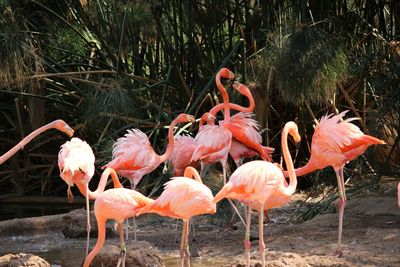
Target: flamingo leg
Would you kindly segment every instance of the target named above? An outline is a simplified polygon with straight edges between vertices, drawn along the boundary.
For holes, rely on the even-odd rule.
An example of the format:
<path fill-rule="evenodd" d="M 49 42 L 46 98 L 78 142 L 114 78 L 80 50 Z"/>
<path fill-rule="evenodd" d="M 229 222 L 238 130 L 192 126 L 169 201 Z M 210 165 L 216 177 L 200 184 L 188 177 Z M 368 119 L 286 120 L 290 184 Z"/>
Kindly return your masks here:
<path fill-rule="evenodd" d="M 184 261 L 185 251 L 184 253 L 185 247 L 185 232 L 186 234 L 185 226 L 185 222 L 183 222 L 182 232 L 180 248 L 180 267 L 184 267 Z"/>
<path fill-rule="evenodd" d="M 189 221 L 184 221 L 185 229 L 185 241 L 184 256 L 185 254 L 184 260 L 186 267 L 190 267 L 190 259 L 189 242 L 189 234 L 190 226 Z"/>
<path fill-rule="evenodd" d="M 89 196 L 89 191 L 88 184 L 86 184 L 86 203 L 87 227 L 87 237 L 86 252 L 86 256 L 88 255 L 89 251 L 90 233 L 91 229 L 90 220 L 90 213 Z"/>
<path fill-rule="evenodd" d="M 137 229 L 135 217 L 133 217 L 133 221 L 134 235 L 134 240 L 137 241 Z M 129 223 L 129 218 L 127 218 L 126 221 L 126 240 L 128 241 L 129 237 L 128 239 L 129 233 L 128 235 Z M 131 190 L 135 190 L 136 192 L 136 185 L 134 181 L 132 180 L 130 180 L 131 184 Z"/>
<path fill-rule="evenodd" d="M 265 267 L 265 250 L 264 235 L 263 231 L 264 225 L 264 218 L 263 205 L 260 205 L 258 213 L 259 215 L 259 245 L 262 267 Z"/>
<path fill-rule="evenodd" d="M 240 213 L 237 208 L 234 204 L 231 199 L 227 198 L 228 201 L 234 210 L 237 214 L 239 218 L 245 227 L 246 227 L 246 224 L 243 218 L 240 214 Z M 226 183 L 226 164 L 225 164 L 222 162 L 221 162 L 223 170 L 224 186 Z"/>
<path fill-rule="evenodd" d="M 121 267 L 125 267 L 126 253 L 126 248 L 124 240 L 123 227 L 124 229 L 123 223 L 118 223 L 119 234 L 120 238 L 120 246 L 121 250 L 120 255 L 118 259 L 117 267 L 119 267 L 121 264 Z"/>
<path fill-rule="evenodd" d="M 337 257 L 341 257 L 342 255 L 341 246 L 342 234 L 343 224 L 344 210 L 346 203 L 345 187 L 344 182 L 344 178 L 343 167 L 339 170 L 335 170 L 337 178 L 339 194 L 339 201 L 338 205 L 339 211 L 339 217 L 338 236 L 338 240 L 336 253 L 335 253 Z"/>
<path fill-rule="evenodd" d="M 177 218 L 176 223 L 175 230 L 175 234 L 174 243 L 177 243 L 178 236 L 177 231 L 178 233 L 178 227 L 179 221 Z"/>
<path fill-rule="evenodd" d="M 244 242 L 244 244 L 246 252 L 246 267 L 250 267 L 250 249 L 251 245 L 250 240 L 250 235 L 251 217 L 251 210 L 250 206 L 247 207 L 246 220 L 246 232 Z"/>

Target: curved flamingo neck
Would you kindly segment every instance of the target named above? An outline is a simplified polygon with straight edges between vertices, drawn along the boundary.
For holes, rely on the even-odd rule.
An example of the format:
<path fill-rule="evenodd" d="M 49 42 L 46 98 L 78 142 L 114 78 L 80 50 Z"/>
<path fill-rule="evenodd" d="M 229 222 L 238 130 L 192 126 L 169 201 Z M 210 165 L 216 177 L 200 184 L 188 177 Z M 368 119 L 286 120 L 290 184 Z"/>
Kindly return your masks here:
<path fill-rule="evenodd" d="M 227 92 L 224 86 L 222 85 L 221 80 L 221 74 L 222 73 L 218 72 L 215 79 L 217 87 L 221 93 L 223 98 L 224 117 L 225 122 L 226 121 L 229 122 L 230 120 L 229 100 L 229 97 Z"/>
<path fill-rule="evenodd" d="M 109 167 L 107 167 L 103 172 L 100 179 L 98 186 L 98 187 L 94 192 L 89 190 L 87 186 L 87 184 L 79 183 L 76 184 L 81 193 L 85 196 L 88 195 L 89 199 L 94 200 L 103 192 L 104 192 L 107 181 L 109 176 L 111 175 L 113 182 L 114 188 L 121 188 L 123 187 L 118 178 L 118 176 L 115 171 L 115 170 Z"/>
<path fill-rule="evenodd" d="M 90 253 L 89 253 L 84 262 L 83 267 L 89 267 L 91 263 L 95 256 L 96 256 L 103 246 L 105 241 L 105 220 L 101 219 L 99 220 L 98 218 L 97 222 L 98 226 L 98 238 L 95 246 Z"/>
<path fill-rule="evenodd" d="M 189 167 L 186 168 L 184 172 L 184 177 L 192 178 L 201 183 L 202 183 L 202 180 L 198 172 L 194 168 L 189 166 Z"/>
<path fill-rule="evenodd" d="M 297 180 L 292 159 L 289 151 L 287 139 L 288 139 L 288 134 L 290 129 L 295 126 L 293 122 L 287 122 L 285 126 L 282 133 L 281 142 L 282 146 L 283 154 L 288 171 L 289 175 L 289 185 L 283 189 L 284 194 L 288 196 L 292 195 L 295 191 L 297 186 Z"/>
<path fill-rule="evenodd" d="M 42 133 L 50 129 L 55 128 L 56 128 L 56 120 L 52 122 L 47 124 L 39 128 L 32 132 L 11 149 L 0 157 L 0 165 L 8 159 L 13 155 L 20 150 L 24 148 L 24 146 L 37 136 Z"/>
<path fill-rule="evenodd" d="M 171 155 L 173 151 L 174 141 L 174 136 L 173 134 L 175 126 L 181 121 L 177 118 L 176 119 L 172 121 L 169 127 L 168 134 L 168 143 L 166 151 L 161 155 L 159 155 L 159 162 L 161 163 L 167 160 Z"/>

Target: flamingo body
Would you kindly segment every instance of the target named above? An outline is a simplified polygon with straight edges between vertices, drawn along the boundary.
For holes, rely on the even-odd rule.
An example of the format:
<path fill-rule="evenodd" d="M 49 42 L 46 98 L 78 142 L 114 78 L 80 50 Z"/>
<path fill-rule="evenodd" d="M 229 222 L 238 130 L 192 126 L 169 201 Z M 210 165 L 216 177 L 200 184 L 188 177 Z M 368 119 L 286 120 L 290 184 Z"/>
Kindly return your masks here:
<path fill-rule="evenodd" d="M 193 152 L 195 148 L 195 140 L 193 137 L 186 135 L 179 135 L 175 137 L 175 143 L 172 154 L 169 160 L 172 166 L 173 170 L 174 176 L 182 176 L 186 167 L 191 166 L 195 168 L 198 166 L 198 161 L 190 162 Z"/>
<path fill-rule="evenodd" d="M 144 196 L 137 191 L 124 188 L 114 188 L 105 191 L 100 194 L 95 201 L 94 208 L 96 218 L 98 226 L 98 239 L 95 246 L 86 258 L 83 265 L 85 267 L 89 267 L 91 262 L 101 249 L 103 247 L 105 240 L 105 233 L 106 221 L 109 219 L 114 219 L 118 223 L 120 231 L 121 245 L 124 246 L 123 239 L 123 229 L 122 225 L 125 219 L 136 216 L 137 212 L 146 205 L 152 202 L 153 200 Z"/>
<path fill-rule="evenodd" d="M 90 181 L 94 174 L 95 169 L 94 165 L 95 157 L 91 148 L 86 142 L 78 138 L 74 137 L 62 145 L 58 155 L 58 164 L 60 171 L 60 177 L 69 185 L 67 186 L 72 186 L 77 183 L 81 183 L 86 184 Z"/>
<path fill-rule="evenodd" d="M 157 154 L 152 147 L 147 136 L 141 131 L 137 129 L 128 130 L 128 132 L 125 136 L 118 139 L 113 148 L 113 157 L 112 161 L 104 166 L 103 167 L 109 167 L 114 169 L 119 174 L 127 178 L 131 181 L 131 188 L 136 190 L 136 187 L 144 175 L 154 171 L 159 165 L 170 157 L 172 153 L 174 145 L 173 129 L 179 122 L 194 122 L 194 117 L 183 113 L 171 122 L 169 127 L 168 134 L 169 143 L 164 154 L 160 155 Z"/>
<path fill-rule="evenodd" d="M 195 148 L 191 158 L 191 162 L 200 160 L 203 164 L 212 163 L 220 161 L 224 161 L 223 165 L 225 164 L 228 156 L 232 139 L 232 133 L 223 127 L 212 125 L 204 125 L 198 133 L 195 138 Z"/>

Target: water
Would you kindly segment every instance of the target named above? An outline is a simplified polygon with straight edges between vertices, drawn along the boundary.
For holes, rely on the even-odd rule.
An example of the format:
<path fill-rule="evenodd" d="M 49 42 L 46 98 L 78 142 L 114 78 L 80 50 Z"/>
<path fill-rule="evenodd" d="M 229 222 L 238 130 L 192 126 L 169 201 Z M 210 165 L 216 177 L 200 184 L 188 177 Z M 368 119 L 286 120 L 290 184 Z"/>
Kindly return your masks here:
<path fill-rule="evenodd" d="M 81 265 L 85 257 L 86 239 L 65 239 L 61 232 L 51 232 L 50 233 L 46 233 L 5 237 L 0 237 L 0 255 L 11 253 L 32 253 L 41 257 L 50 263 L 52 267 L 56 267 L 60 266 L 65 267 L 72 267 L 81 266 Z M 199 257 L 191 259 L 191 267 L 201 267 L 218 266 L 229 263 L 229 260 L 220 258 L 212 258 Z M 179 256 L 178 248 L 177 246 L 176 255 L 169 253 L 164 257 L 165 267 L 174 267 L 179 266 Z M 106 243 L 117 243 L 119 239 L 113 238 L 115 239 L 107 239 Z M 97 238 L 91 238 L 91 248 L 95 243 Z"/>

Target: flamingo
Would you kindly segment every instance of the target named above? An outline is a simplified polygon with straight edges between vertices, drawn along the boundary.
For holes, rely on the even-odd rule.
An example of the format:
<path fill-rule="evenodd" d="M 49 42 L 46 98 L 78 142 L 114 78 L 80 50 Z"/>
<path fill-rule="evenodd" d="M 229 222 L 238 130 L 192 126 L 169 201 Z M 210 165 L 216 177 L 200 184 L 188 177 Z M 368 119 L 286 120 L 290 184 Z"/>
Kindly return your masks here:
<path fill-rule="evenodd" d="M 155 201 L 150 203 L 136 213 L 140 215 L 144 213 L 156 213 L 160 215 L 183 220 L 183 226 L 180 250 L 180 266 L 190 266 L 190 256 L 188 244 L 189 224 L 189 220 L 194 216 L 202 214 L 214 214 L 216 211 L 216 204 L 212 202 L 213 200 L 213 196 L 211 190 L 203 184 L 200 176 L 194 168 L 189 166 L 185 170 L 184 177 L 174 177 L 164 185 L 164 191 Z"/>
<path fill-rule="evenodd" d="M 13 155 L 20 150 L 24 148 L 27 143 L 28 143 L 37 136 L 42 133 L 48 130 L 53 128 L 63 132 L 67 134 L 70 137 L 72 137 L 74 133 L 74 130 L 66 123 L 62 120 L 56 120 L 54 121 L 49 123 L 37 129 L 31 133 L 22 140 L 16 145 L 7 152 L 1 156 L 0 157 L 0 165 L 3 163 Z"/>
<path fill-rule="evenodd" d="M 189 122 L 195 122 L 194 117 L 190 115 L 182 113 L 170 123 L 168 134 L 169 143 L 164 154 L 160 155 L 156 154 L 151 145 L 147 136 L 141 130 L 137 129 L 128 130 L 128 132 L 125 136 L 118 139 L 113 148 L 113 157 L 112 161 L 102 167 L 109 167 L 115 170 L 119 174 L 129 179 L 131 183 L 131 189 L 135 190 L 138 184 L 144 175 L 154 171 L 159 165 L 170 157 L 172 153 L 174 145 L 174 139 L 173 132 L 174 128 L 178 123 Z"/>
<path fill-rule="evenodd" d="M 131 184 L 131 189 L 136 190 L 137 185 L 145 174 L 151 173 L 153 171 L 163 162 L 167 160 L 171 155 L 174 147 L 174 139 L 173 132 L 174 128 L 178 123 L 187 122 L 194 122 L 195 120 L 193 116 L 182 113 L 175 118 L 170 124 L 168 132 L 168 137 L 169 143 L 164 154 L 160 155 L 156 154 L 149 141 L 148 137 L 141 130 L 137 129 L 128 130 L 128 132 L 125 136 L 118 139 L 113 148 L 113 157 L 112 161 L 105 165 L 103 168 L 108 167 L 112 168 L 119 174 L 129 179 Z M 134 239 L 137 239 L 136 234 L 135 217 L 134 220 Z M 128 239 L 128 231 L 126 231 L 126 239 Z"/>
<path fill-rule="evenodd" d="M 179 135 L 175 137 L 175 144 L 171 155 L 169 161 L 172 167 L 174 176 L 182 176 L 186 167 L 191 166 L 195 168 L 197 167 L 198 163 L 197 161 L 190 163 L 191 158 L 195 147 L 195 140 L 193 137 L 186 135 Z"/>
<path fill-rule="evenodd" d="M 265 161 L 258 160 L 249 162 L 242 165 L 232 174 L 227 184 L 218 192 L 213 201 L 216 203 L 225 198 L 230 198 L 239 200 L 249 205 L 246 216 L 246 233 L 244 242 L 246 251 L 247 266 L 250 266 L 250 243 L 249 239 L 250 235 L 251 208 L 255 208 L 258 212 L 259 218 L 259 247 L 261 256 L 262 266 L 265 266 L 265 245 L 263 237 L 263 226 L 264 208 L 267 202 L 274 202 L 280 198 L 286 198 L 294 193 L 296 189 L 297 183 L 296 175 L 294 169 L 287 142 L 288 134 L 292 136 L 296 142 L 300 142 L 300 137 L 297 126 L 294 122 L 287 122 L 282 132 L 282 137 L 281 141 L 284 158 L 289 172 L 289 176 L 290 182 L 288 186 L 285 182 L 285 178 L 281 169 L 275 164 Z"/>
<path fill-rule="evenodd" d="M 115 172 L 112 173 L 112 169 L 108 168 L 103 173 L 97 190 L 93 192 L 88 189 L 88 185 L 94 174 L 95 168 L 94 164 L 95 160 L 95 157 L 91 148 L 86 142 L 78 138 L 74 137 L 62 145 L 58 155 L 58 164 L 60 172 L 60 176 L 68 185 L 67 193 L 69 202 L 73 202 L 73 195 L 70 188 L 76 184 L 81 192 L 86 197 L 87 227 L 87 238 L 86 255 L 88 255 L 90 234 L 90 218 L 89 199 L 94 199 L 103 191 L 104 191 L 108 176 L 111 172 L 115 187 L 122 187 Z"/>
<path fill-rule="evenodd" d="M 125 266 L 125 255 L 126 251 L 123 234 L 123 223 L 125 219 L 136 216 L 138 211 L 147 205 L 155 201 L 144 196 L 137 191 L 125 188 L 113 188 L 100 193 L 94 203 L 94 209 L 98 227 L 98 238 L 95 246 L 85 259 L 83 267 L 89 267 L 92 261 L 104 245 L 105 239 L 105 235 L 106 221 L 109 219 L 114 219 L 118 225 L 120 236 L 121 255 L 118 261 L 117 267 L 122 263 L 122 266 Z"/>
<path fill-rule="evenodd" d="M 346 163 L 356 158 L 363 153 L 370 146 L 376 144 L 385 144 L 385 142 L 372 136 L 364 134 L 357 126 L 351 123 L 359 118 L 350 118 L 342 120 L 348 110 L 336 115 L 332 114 L 323 116 L 315 127 L 311 145 L 311 155 L 309 160 L 306 165 L 295 170 L 297 176 L 301 176 L 316 170 L 332 166 L 336 174 L 339 193 L 339 215 L 338 238 L 337 249 L 335 253 L 338 257 L 342 257 L 341 245 L 343 222 L 344 209 L 346 204 L 345 186 L 343 170 Z M 289 174 L 285 171 L 285 177 Z"/>

